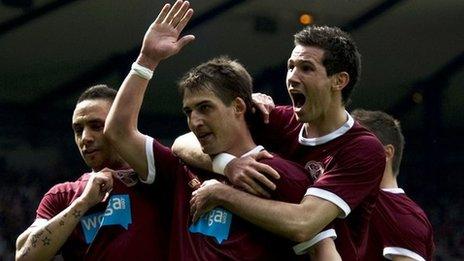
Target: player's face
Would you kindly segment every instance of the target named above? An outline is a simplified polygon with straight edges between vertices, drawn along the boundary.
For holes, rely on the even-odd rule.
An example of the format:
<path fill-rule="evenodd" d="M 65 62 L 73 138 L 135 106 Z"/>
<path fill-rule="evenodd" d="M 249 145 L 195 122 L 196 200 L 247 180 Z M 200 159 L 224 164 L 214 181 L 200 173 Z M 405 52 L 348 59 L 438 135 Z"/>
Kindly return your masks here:
<path fill-rule="evenodd" d="M 77 145 L 82 156 L 87 165 L 95 171 L 98 171 L 105 167 L 110 167 L 115 166 L 115 163 L 120 161 L 120 158 L 103 134 L 104 124 L 111 105 L 109 101 L 101 99 L 97 99 L 95 100 L 85 100 L 77 104 L 72 117 L 72 126 L 74 133 L 76 145 Z"/>
<path fill-rule="evenodd" d="M 332 78 L 328 76 L 325 68 L 322 63 L 322 59 L 325 51 L 316 47 L 310 47 L 297 45 L 293 50 L 288 61 L 286 82 L 287 84 L 287 89 L 293 104 L 293 108 L 299 122 L 313 122 L 321 121 L 333 105 L 334 99 L 331 89 Z"/>
<path fill-rule="evenodd" d="M 195 92 L 191 92 L 187 90 L 184 95 L 183 100 L 183 110 L 187 117 L 189 128 L 195 134 L 201 145 L 204 153 L 211 155 L 217 154 L 226 151 L 232 147 L 234 142 L 233 138 L 237 121 L 237 118 L 234 117 L 234 111 L 233 106 L 226 106 L 212 91 L 206 90 Z"/>

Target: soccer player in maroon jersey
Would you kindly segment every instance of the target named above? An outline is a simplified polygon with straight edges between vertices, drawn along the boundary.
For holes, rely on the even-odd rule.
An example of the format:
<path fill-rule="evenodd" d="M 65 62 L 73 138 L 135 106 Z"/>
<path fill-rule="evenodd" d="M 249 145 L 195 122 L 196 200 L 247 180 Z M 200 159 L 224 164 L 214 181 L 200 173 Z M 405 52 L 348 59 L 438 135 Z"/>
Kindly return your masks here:
<path fill-rule="evenodd" d="M 192 205 L 195 218 L 217 205 L 221 205 L 251 222 L 268 230 L 297 241 L 303 242 L 311 238 L 334 220 L 338 237 L 336 241 L 337 249 L 344 260 L 362 260 L 366 242 L 369 216 L 378 194 L 378 190 L 385 164 L 385 157 L 382 145 L 374 135 L 352 119 L 345 109 L 347 102 L 360 74 L 360 55 L 354 42 L 348 34 L 335 27 L 319 26 L 310 26 L 295 34 L 295 46 L 288 61 L 287 89 L 292 101 L 293 107 L 277 107 L 269 113 L 269 123 L 256 129 L 254 135 L 258 142 L 285 157 L 295 161 L 306 167 L 316 179 L 314 185 L 310 186 L 300 204 L 291 204 L 259 198 L 219 183 L 203 187 L 196 191 Z M 259 165 L 248 158 L 233 160 L 229 166 L 214 167 L 213 169 L 224 169 L 229 180 L 238 181 L 238 185 L 245 183 L 252 188 L 256 187 L 253 183 L 254 178 L 259 176 L 256 171 L 244 171 Z M 183 158 L 193 153 L 187 149 L 174 151 Z M 175 144 L 186 145 L 186 141 Z"/>
<path fill-rule="evenodd" d="M 113 176 L 111 171 L 104 168 L 110 168 L 116 170 L 126 170 L 130 166 L 122 160 L 103 134 L 103 130 L 106 118 L 116 94 L 115 90 L 103 85 L 98 85 L 89 88 L 80 95 L 73 114 L 72 121 L 76 144 L 86 164 L 92 169 L 92 173 L 87 173 L 83 175 L 76 181 L 57 184 L 46 193 L 38 206 L 36 219 L 32 225 L 18 237 L 16 245 L 16 260 L 50 260 L 60 252 L 64 259 L 81 260 L 118 260 L 139 259 L 162 260 L 166 258 L 167 248 L 165 242 L 155 238 L 154 234 L 167 234 L 164 229 L 168 223 L 163 223 L 165 209 L 162 202 L 154 200 L 158 197 L 155 189 L 137 184 L 137 180 L 130 181 L 128 176 L 121 180 Z M 131 220 L 125 219 L 117 220 L 115 213 L 123 211 L 131 216 Z M 99 222 L 101 218 L 108 220 L 113 218 L 112 224 L 100 227 Z"/>
<path fill-rule="evenodd" d="M 384 258 L 392 260 L 432 260 L 434 248 L 432 227 L 424 211 L 398 187 L 397 179 L 401 162 L 404 145 L 404 139 L 399 122 L 391 116 L 381 111 L 369 111 L 358 109 L 352 112 L 353 117 L 377 136 L 384 146 L 387 159 L 384 173 L 380 186 L 381 190 L 376 204 L 374 208 L 370 222 L 366 260 L 381 260 Z"/>
<path fill-rule="evenodd" d="M 174 202 L 174 212 L 165 214 L 171 216 L 173 221 L 170 237 L 170 260 L 284 260 L 296 258 L 291 248 L 290 241 L 261 229 L 235 216 L 230 220 L 231 214 L 221 210 L 219 215 L 208 219 L 210 223 L 231 221 L 228 234 L 221 243 L 217 243 L 210 237 L 188 231 L 191 222 L 189 201 L 192 190 L 189 186 L 195 187 L 195 175 L 200 179 L 211 178 L 211 173 L 191 170 L 180 162 L 171 151 L 152 138 L 140 133 L 137 127 L 137 119 L 148 83 L 154 70 L 161 61 L 177 53 L 195 37 L 189 35 L 179 38 L 180 33 L 187 23 L 193 12 L 188 3 L 179 0 L 172 7 L 166 4 L 145 35 L 141 52 L 131 71 L 122 84 L 108 117 L 104 132 L 115 147 L 144 180 L 165 186 L 165 199 Z M 255 144 L 248 129 L 246 118 L 251 115 L 251 77 L 239 63 L 226 58 L 217 58 L 193 68 L 183 79 L 180 84 L 183 100 L 183 109 L 187 117 L 189 127 L 199 139 L 205 152 L 212 155 L 225 151 L 236 156 L 240 156 L 259 151 L 263 148 Z M 277 157 L 264 161 L 279 171 L 282 177 L 275 182 L 277 186 L 271 195 L 275 199 L 298 203 L 310 182 L 303 168 Z M 326 250 L 330 246 L 330 256 L 324 255 L 319 258 L 325 260 L 338 257 L 330 233 L 315 239 L 315 243 L 326 238 L 319 246 Z"/>

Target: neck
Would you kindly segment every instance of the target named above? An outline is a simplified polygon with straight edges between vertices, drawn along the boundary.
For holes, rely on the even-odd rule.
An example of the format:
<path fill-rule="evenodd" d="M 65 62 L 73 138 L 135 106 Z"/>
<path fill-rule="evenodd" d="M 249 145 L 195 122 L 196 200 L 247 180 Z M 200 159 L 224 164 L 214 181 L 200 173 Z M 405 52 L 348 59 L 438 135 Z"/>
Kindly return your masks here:
<path fill-rule="evenodd" d="M 326 113 L 313 121 L 304 123 L 305 131 L 304 135 L 308 138 L 314 138 L 321 137 L 330 133 L 336 130 L 342 126 L 348 119 L 344 108 L 345 107 L 341 106 L 336 109 L 330 110 Z"/>
<path fill-rule="evenodd" d="M 387 164 L 380 186 L 380 188 L 398 188 L 398 186 L 396 178 L 392 170 L 391 166 Z"/>
<path fill-rule="evenodd" d="M 235 136 L 230 148 L 226 151 L 228 153 L 237 157 L 240 157 L 257 146 L 253 140 L 253 139 L 246 123 L 244 121 L 244 123 L 240 125 L 237 129 L 235 133 Z"/>

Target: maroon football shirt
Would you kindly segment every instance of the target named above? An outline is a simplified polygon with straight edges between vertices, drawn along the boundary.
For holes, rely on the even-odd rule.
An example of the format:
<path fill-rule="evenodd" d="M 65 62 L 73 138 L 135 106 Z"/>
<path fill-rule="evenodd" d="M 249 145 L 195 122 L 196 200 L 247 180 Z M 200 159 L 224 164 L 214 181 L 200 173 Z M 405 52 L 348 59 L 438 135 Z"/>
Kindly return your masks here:
<path fill-rule="evenodd" d="M 174 211 L 172 215 L 173 223 L 171 228 L 170 251 L 170 260 L 293 260 L 302 258 L 295 255 L 292 249 L 293 242 L 273 234 L 257 227 L 235 215 L 233 216 L 228 239 L 219 244 L 211 237 L 196 233 L 191 233 L 187 230 L 191 224 L 191 217 L 189 213 L 189 201 L 191 197 L 192 190 L 188 185 L 190 179 L 189 170 L 196 174 L 202 181 L 213 178 L 218 179 L 219 175 L 199 170 L 187 168 L 172 154 L 171 150 L 151 138 L 147 138 L 147 159 L 149 163 L 150 176 L 154 177 L 154 183 L 167 181 L 166 185 L 173 184 L 172 196 L 174 203 Z M 263 161 L 277 170 L 282 177 L 275 181 L 277 188 L 272 194 L 272 199 L 295 203 L 300 202 L 307 188 L 311 183 L 305 170 L 299 165 L 276 156 L 272 159 L 267 159 Z M 149 143 L 154 144 L 150 150 Z"/>
<path fill-rule="evenodd" d="M 315 180 L 314 184 L 308 188 L 306 195 L 313 195 L 327 200 L 337 205 L 344 213 L 334 222 L 337 235 L 336 246 L 343 260 L 362 260 L 368 229 L 368 220 L 378 194 L 379 186 L 385 166 L 385 156 L 383 147 L 374 135 L 352 119 L 347 112 L 347 122 L 341 127 L 335 131 L 322 137 L 309 139 L 303 137 L 303 124 L 297 121 L 292 108 L 288 106 L 278 106 L 271 112 L 269 125 L 259 124 L 254 126 L 253 134 L 257 141 L 283 157 L 299 163 L 307 169 Z"/>
<path fill-rule="evenodd" d="M 119 179 L 113 179 L 113 189 L 110 195 L 128 195 L 130 199 L 132 221 L 127 230 L 119 225 L 102 226 L 98 232 L 94 240 L 90 245 L 86 243 L 81 224 L 78 224 L 61 249 L 61 253 L 66 260 L 165 260 L 167 256 L 167 241 L 161 239 L 169 233 L 167 229 L 170 223 L 169 218 L 163 213 L 170 212 L 169 204 L 164 203 L 157 191 L 161 192 L 161 188 L 139 184 L 132 187 L 126 187 Z M 37 210 L 37 218 L 49 220 L 65 209 L 82 194 L 91 174 L 86 173 L 74 182 L 67 182 L 55 185 L 43 197 Z M 84 214 L 84 216 L 105 211 L 106 203 L 99 203 Z"/>
<path fill-rule="evenodd" d="M 385 258 L 391 259 L 391 255 L 397 255 L 406 256 L 418 260 L 432 260 L 434 248 L 432 227 L 425 213 L 415 202 L 405 195 L 402 189 L 397 188 L 393 189 L 382 189 L 379 194 L 378 200 L 374 208 L 370 222 L 369 235 L 366 260 L 381 260 Z"/>

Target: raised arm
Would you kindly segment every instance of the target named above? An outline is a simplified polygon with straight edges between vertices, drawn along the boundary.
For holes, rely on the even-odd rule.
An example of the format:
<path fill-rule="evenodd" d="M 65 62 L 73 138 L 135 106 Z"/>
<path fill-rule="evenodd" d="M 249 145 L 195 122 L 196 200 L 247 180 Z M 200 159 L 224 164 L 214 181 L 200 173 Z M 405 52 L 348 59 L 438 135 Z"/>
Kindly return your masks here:
<path fill-rule="evenodd" d="M 145 135 L 139 132 L 137 125 L 138 116 L 151 75 L 161 61 L 179 52 L 183 47 L 194 39 L 194 35 L 189 35 L 179 38 L 180 34 L 193 14 L 193 10 L 189 8 L 189 2 L 179 0 L 171 7 L 169 3 L 165 5 L 154 22 L 149 27 L 144 37 L 141 51 L 130 72 L 120 87 L 105 124 L 104 134 L 108 137 L 123 159 L 125 159 L 140 176 L 145 181 L 148 175 L 148 166 L 145 149 Z"/>
<path fill-rule="evenodd" d="M 16 242 L 16 260 L 50 260 L 56 255 L 78 223 L 87 210 L 103 200 L 107 197 L 107 193 L 112 189 L 112 177 L 110 172 L 100 172 L 93 175 L 89 180 L 81 196 L 68 207 L 49 220 L 43 219 L 38 219 L 25 231 L 19 236 Z"/>

